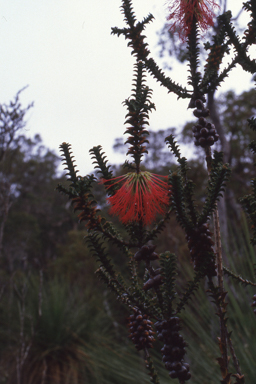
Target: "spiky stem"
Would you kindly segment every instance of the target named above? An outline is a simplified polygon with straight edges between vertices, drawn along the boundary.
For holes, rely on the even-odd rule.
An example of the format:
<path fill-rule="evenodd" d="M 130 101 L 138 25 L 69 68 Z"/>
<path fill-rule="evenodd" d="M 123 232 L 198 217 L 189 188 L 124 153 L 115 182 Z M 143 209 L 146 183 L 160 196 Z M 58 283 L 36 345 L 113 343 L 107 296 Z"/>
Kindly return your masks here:
<path fill-rule="evenodd" d="M 220 328 L 221 338 L 220 338 L 222 358 L 224 363 L 226 372 L 228 371 L 228 367 L 227 344 L 227 330 L 225 322 L 224 317 L 221 312 L 225 310 L 226 305 L 225 304 L 225 300 L 223 278 L 223 271 L 221 239 L 218 208 L 216 203 L 216 208 L 213 213 L 213 222 L 214 228 L 215 244 L 216 248 L 215 251 L 216 255 L 217 271 L 218 284 L 220 296 L 222 298 L 222 302 L 218 309 L 220 313 L 219 312 L 220 322 Z M 206 155 L 206 160 L 208 172 L 210 176 L 212 159 L 211 152 L 211 147 L 206 147 L 205 151 Z"/>
<path fill-rule="evenodd" d="M 145 355 L 145 360 L 146 368 L 148 369 L 151 380 L 153 384 L 160 384 L 158 377 L 157 372 L 153 364 L 153 363 L 152 359 L 149 353 L 147 348 L 144 349 Z"/>
<path fill-rule="evenodd" d="M 223 306 L 225 301 L 225 297 L 226 296 L 222 295 L 224 293 L 223 274 L 222 255 L 221 240 L 219 220 L 219 215 L 217 207 L 213 214 L 214 230 L 216 249 L 217 272 L 219 290 L 220 292 L 222 298 L 223 296 L 223 304 L 222 302 Z M 225 324 L 223 316 L 220 316 L 221 341 L 222 349 L 222 357 L 224 361 L 226 369 L 227 369 L 228 365 L 227 346 L 227 331 L 226 324 Z M 222 311 L 222 307 L 220 307 L 219 310 Z"/>
<path fill-rule="evenodd" d="M 228 343 L 230 352 L 232 356 L 233 361 L 236 371 L 240 376 L 242 375 L 241 370 L 240 368 L 238 359 L 235 353 L 235 352 L 232 341 L 230 336 L 230 332 L 228 335 Z"/>

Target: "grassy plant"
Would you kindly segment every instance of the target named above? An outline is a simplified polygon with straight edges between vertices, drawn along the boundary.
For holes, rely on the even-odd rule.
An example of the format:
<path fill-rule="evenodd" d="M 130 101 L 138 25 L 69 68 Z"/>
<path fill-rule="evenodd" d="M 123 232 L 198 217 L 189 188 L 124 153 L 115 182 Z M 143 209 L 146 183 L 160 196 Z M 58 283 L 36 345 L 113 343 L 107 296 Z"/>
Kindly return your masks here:
<path fill-rule="evenodd" d="M 23 276 L 26 287 L 26 293 L 24 297 L 24 303 L 21 302 L 21 293 L 14 295 L 11 309 L 11 321 L 8 326 L 8 317 L 2 308 L 7 305 L 3 300 L 1 309 L 2 319 L 0 326 L 1 352 L 0 367 L 1 383 L 8 384 L 82 384 L 86 383 L 95 384 L 109 384 L 148 383 L 148 376 L 145 370 L 143 355 L 138 359 L 138 355 L 130 344 L 126 335 L 126 329 L 116 329 L 117 324 L 113 325 L 113 319 L 104 311 L 104 306 L 95 293 L 90 290 L 83 292 L 73 286 L 70 286 L 62 280 L 55 279 L 44 283 L 41 304 L 38 295 L 40 287 L 35 277 L 28 280 Z M 160 377 L 166 378 L 166 371 L 161 367 Z M 23 321 L 21 310 L 23 303 L 25 308 Z M 21 291 L 24 282 L 15 288 Z M 20 275 L 18 280 L 22 280 Z"/>
<path fill-rule="evenodd" d="M 193 360 L 193 365 L 191 369 L 192 376 L 191 381 L 192 384 L 205 384 L 218 382 L 218 372 L 219 368 L 216 359 L 219 353 L 217 344 L 216 343 L 218 335 L 218 320 L 215 315 L 216 307 L 209 307 L 206 291 L 207 287 L 201 286 L 197 294 L 197 300 L 193 299 L 187 310 L 182 313 L 183 320 L 185 324 L 184 331 L 189 345 L 188 350 L 188 358 Z M 229 318 L 227 323 L 228 331 L 232 333 L 232 339 L 235 350 L 247 383 L 254 383 L 256 370 L 255 369 L 256 340 L 255 321 L 255 317 L 253 309 L 249 307 L 256 289 L 250 286 L 242 287 L 242 285 L 225 278 L 225 289 L 229 292 L 227 297 L 229 313 Z M 232 270 L 236 275 L 242 275 L 251 281 L 255 280 L 254 270 L 255 258 L 255 248 L 249 243 L 250 235 L 245 220 L 242 229 L 233 233 L 231 240 L 232 248 L 227 254 L 227 258 L 228 268 Z M 188 279 L 192 274 L 192 268 L 185 267 L 184 274 Z M 229 357 L 232 359 L 230 352 Z"/>

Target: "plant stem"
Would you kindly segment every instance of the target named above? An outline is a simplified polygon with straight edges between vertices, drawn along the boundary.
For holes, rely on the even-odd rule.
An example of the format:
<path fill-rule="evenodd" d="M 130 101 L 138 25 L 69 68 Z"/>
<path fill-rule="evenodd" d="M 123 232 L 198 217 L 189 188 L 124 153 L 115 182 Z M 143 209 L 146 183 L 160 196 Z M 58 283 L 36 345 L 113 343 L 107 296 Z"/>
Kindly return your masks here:
<path fill-rule="evenodd" d="M 221 239 L 218 208 L 216 203 L 215 211 L 213 213 L 213 220 L 215 243 L 215 250 L 217 267 L 217 271 L 218 285 L 221 301 L 220 305 L 218 306 L 220 321 L 220 347 L 223 361 L 224 365 L 224 371 L 228 372 L 228 366 L 227 343 L 227 330 L 225 320 L 225 311 L 227 303 L 225 303 L 225 297 L 223 279 L 223 271 L 222 254 Z M 206 160 L 208 172 L 210 176 L 212 159 L 211 154 L 211 148 L 207 146 L 205 150 L 206 156 Z"/>
<path fill-rule="evenodd" d="M 216 253 L 217 271 L 218 283 L 219 291 L 221 295 L 222 302 L 219 307 L 220 315 L 221 342 L 222 356 L 225 365 L 226 371 L 228 367 L 227 344 L 227 330 L 226 325 L 224 321 L 226 304 L 225 299 L 223 279 L 223 268 L 222 261 L 221 238 L 220 233 L 219 216 L 217 207 L 213 214 L 214 230 L 215 241 L 216 247 Z"/>
<path fill-rule="evenodd" d="M 151 378 L 151 382 L 154 384 L 160 384 L 157 373 L 153 364 L 151 357 L 147 348 L 144 349 L 145 355 L 145 360 L 146 368 L 148 369 L 150 378 Z"/>
<path fill-rule="evenodd" d="M 221 242 L 220 228 L 219 221 L 219 215 L 217 207 L 213 214 L 214 232 L 216 248 L 216 255 L 217 267 L 218 285 L 221 293 L 224 292 L 223 275 L 222 253 Z"/>
<path fill-rule="evenodd" d="M 230 336 L 229 334 L 228 341 L 229 347 L 233 360 L 234 365 L 237 373 L 241 376 L 242 375 L 241 370 L 239 364 L 239 362 L 235 353 L 232 341 L 230 337 Z"/>

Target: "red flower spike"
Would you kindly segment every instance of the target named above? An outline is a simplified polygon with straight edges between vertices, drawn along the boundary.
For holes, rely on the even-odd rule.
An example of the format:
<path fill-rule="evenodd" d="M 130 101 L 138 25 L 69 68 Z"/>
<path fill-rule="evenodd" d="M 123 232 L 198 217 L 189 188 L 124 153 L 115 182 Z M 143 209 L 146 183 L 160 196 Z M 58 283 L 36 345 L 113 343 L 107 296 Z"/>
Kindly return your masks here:
<path fill-rule="evenodd" d="M 131 221 L 137 222 L 142 221 L 143 225 L 150 224 L 155 218 L 157 213 L 164 214 L 169 202 L 169 187 L 167 181 L 168 176 L 162 176 L 146 172 L 135 173 L 135 171 L 113 179 L 111 180 L 116 180 L 115 184 L 121 184 L 120 189 L 117 190 L 113 196 L 111 196 L 107 199 L 111 206 L 110 210 L 110 214 L 116 215 L 125 224 Z M 104 183 L 110 180 L 103 180 Z M 160 178 L 164 178 L 166 180 L 161 180 Z M 112 188 L 114 184 L 110 184 Z"/>
<path fill-rule="evenodd" d="M 213 19 L 214 15 L 213 8 L 218 7 L 217 3 L 212 0 L 171 0 L 171 4 L 167 7 L 170 13 L 166 20 L 171 20 L 172 24 L 169 30 L 173 32 L 177 31 L 182 41 L 185 42 L 186 39 L 191 31 L 194 16 L 195 17 L 202 31 L 205 31 L 206 29 L 214 24 Z"/>

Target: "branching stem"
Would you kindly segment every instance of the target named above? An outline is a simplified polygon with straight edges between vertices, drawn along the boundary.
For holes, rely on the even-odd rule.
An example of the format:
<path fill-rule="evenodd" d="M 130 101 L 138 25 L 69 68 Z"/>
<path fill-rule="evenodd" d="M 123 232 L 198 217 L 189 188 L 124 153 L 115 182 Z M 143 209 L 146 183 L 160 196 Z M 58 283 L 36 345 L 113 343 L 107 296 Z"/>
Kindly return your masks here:
<path fill-rule="evenodd" d="M 240 376 L 242 375 L 241 370 L 240 368 L 238 359 L 235 353 L 235 352 L 232 341 L 230 336 L 229 334 L 228 341 L 229 349 L 232 356 L 233 361 L 236 371 Z"/>

